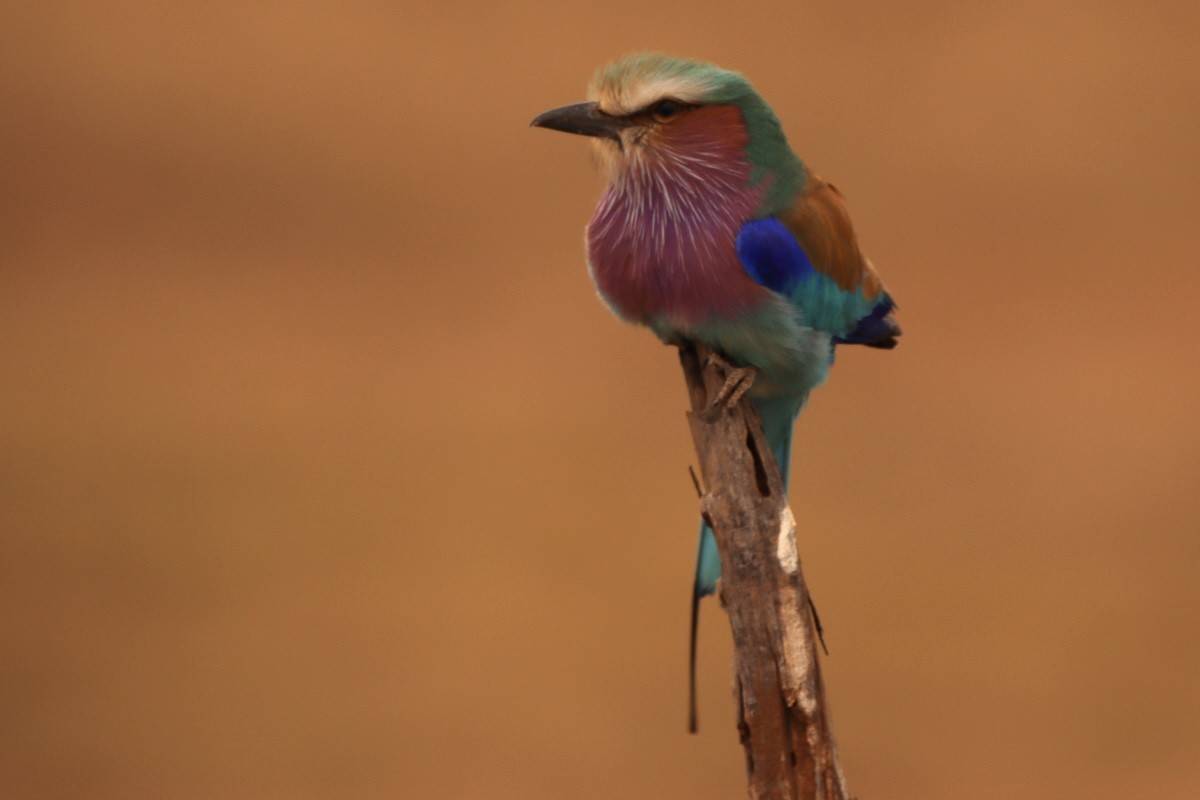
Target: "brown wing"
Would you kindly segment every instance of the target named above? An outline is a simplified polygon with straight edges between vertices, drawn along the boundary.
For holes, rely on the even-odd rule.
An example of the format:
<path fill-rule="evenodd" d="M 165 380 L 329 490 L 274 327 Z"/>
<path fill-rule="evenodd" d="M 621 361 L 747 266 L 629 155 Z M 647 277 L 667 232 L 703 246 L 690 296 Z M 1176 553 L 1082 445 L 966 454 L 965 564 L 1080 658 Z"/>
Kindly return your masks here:
<path fill-rule="evenodd" d="M 882 282 L 870 263 L 861 253 L 843 197 L 833 184 L 827 182 L 815 174 L 810 174 L 804 190 L 790 209 L 780 214 L 779 218 L 796 238 L 816 269 L 832 278 L 841 290 L 852 291 L 861 288 L 865 299 L 875 298 L 882 290 Z"/>

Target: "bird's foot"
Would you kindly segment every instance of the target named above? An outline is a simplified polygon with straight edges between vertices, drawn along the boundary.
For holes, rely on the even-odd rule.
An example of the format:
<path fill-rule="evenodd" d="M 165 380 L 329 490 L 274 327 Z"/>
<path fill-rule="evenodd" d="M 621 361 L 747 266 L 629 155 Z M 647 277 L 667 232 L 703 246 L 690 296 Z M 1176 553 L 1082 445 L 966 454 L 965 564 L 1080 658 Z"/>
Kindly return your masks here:
<path fill-rule="evenodd" d="M 735 366 L 714 352 L 710 352 L 707 360 L 709 364 L 715 364 L 723 368 L 726 373 L 725 382 L 710 405 L 713 409 L 721 404 L 727 409 L 733 409 L 754 383 L 759 371 L 753 367 L 739 367 Z"/>

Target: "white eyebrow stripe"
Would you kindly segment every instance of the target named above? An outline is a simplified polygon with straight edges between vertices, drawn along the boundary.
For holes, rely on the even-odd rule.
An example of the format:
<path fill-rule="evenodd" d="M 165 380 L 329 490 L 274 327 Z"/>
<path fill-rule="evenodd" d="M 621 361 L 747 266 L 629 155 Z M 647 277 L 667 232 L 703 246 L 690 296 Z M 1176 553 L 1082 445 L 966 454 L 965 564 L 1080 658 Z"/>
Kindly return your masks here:
<path fill-rule="evenodd" d="M 614 90 L 606 86 L 598 92 L 597 101 L 601 110 L 612 115 L 626 115 L 645 108 L 660 99 L 669 98 L 692 104 L 700 104 L 708 87 L 691 79 L 680 76 L 664 76 L 635 81 L 629 87 L 620 87 Z"/>

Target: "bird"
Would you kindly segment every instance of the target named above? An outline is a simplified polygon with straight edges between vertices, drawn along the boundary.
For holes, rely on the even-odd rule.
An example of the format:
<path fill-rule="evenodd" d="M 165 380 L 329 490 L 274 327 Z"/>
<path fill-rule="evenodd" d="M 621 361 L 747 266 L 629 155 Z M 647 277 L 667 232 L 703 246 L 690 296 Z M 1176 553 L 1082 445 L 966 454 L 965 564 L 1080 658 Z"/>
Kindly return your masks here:
<path fill-rule="evenodd" d="M 620 320 L 647 327 L 664 342 L 700 341 L 735 367 L 753 370 L 748 392 L 787 488 L 794 424 L 811 391 L 825 381 L 837 347 L 850 344 L 891 350 L 901 333 L 894 302 L 870 261 L 862 254 L 842 193 L 815 172 L 793 151 L 775 112 L 742 74 L 705 62 L 662 53 L 639 51 L 599 68 L 590 83 L 586 101 L 551 109 L 532 119 L 532 126 L 590 137 L 604 189 L 585 233 L 586 264 L 600 298 Z M 691 598 L 688 730 L 696 733 L 696 641 L 700 599 L 716 592 L 722 566 L 712 530 L 702 520 Z"/>

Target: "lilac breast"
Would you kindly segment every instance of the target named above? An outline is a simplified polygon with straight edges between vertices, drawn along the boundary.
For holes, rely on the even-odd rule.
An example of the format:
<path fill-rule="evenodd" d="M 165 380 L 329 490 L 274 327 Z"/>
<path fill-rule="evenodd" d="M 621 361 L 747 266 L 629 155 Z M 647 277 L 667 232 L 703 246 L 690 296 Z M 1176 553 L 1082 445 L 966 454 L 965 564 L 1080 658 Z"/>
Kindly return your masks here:
<path fill-rule="evenodd" d="M 633 322 L 664 322 L 683 329 L 716 318 L 733 318 L 763 303 L 768 293 L 748 276 L 736 256 L 735 241 L 739 229 L 758 209 L 764 186 L 749 186 L 750 166 L 744 156 L 745 135 L 738 110 L 731 107 L 715 107 L 694 112 L 691 126 L 674 130 L 631 158 L 605 192 L 587 229 L 587 247 L 593 278 L 602 297 L 623 317 Z"/>

